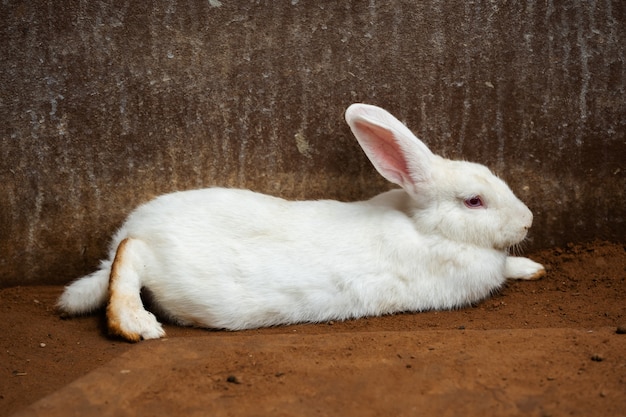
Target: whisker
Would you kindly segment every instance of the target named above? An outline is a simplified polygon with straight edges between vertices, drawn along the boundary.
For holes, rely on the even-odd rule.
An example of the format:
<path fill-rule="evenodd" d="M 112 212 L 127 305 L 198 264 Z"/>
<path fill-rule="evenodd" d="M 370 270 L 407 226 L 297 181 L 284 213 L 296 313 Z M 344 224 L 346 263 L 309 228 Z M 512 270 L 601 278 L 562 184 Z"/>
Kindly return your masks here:
<path fill-rule="evenodd" d="M 524 248 L 526 241 L 525 239 L 524 241 L 514 244 L 509 247 L 507 251 L 507 254 L 515 256 L 519 256 L 524 252 Z"/>

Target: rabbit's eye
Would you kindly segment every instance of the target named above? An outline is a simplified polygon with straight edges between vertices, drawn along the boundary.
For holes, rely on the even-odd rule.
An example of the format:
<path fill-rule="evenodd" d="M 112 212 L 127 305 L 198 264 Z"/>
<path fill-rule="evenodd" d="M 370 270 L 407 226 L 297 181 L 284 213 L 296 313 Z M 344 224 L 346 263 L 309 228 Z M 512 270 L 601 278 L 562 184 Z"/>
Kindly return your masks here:
<path fill-rule="evenodd" d="M 464 203 L 466 207 L 471 208 L 480 208 L 484 206 L 483 202 L 480 196 L 475 196 L 464 200 Z"/>

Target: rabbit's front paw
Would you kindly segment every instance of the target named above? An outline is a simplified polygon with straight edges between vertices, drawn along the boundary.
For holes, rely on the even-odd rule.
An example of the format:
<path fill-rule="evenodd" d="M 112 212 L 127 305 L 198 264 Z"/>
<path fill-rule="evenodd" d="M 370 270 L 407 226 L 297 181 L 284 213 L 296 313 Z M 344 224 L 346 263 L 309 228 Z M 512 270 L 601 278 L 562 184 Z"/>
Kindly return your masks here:
<path fill-rule="evenodd" d="M 521 257 L 506 257 L 505 278 L 512 279 L 531 280 L 535 280 L 543 277 L 546 273 L 545 269 L 542 265 L 527 258 Z"/>
<path fill-rule="evenodd" d="M 114 336 L 119 336 L 131 342 L 137 342 L 143 339 L 156 339 L 165 336 L 165 332 L 161 325 L 153 314 L 145 310 L 143 306 L 121 305 L 115 305 L 118 303 L 110 303 L 107 308 L 107 321 L 109 333 Z"/>

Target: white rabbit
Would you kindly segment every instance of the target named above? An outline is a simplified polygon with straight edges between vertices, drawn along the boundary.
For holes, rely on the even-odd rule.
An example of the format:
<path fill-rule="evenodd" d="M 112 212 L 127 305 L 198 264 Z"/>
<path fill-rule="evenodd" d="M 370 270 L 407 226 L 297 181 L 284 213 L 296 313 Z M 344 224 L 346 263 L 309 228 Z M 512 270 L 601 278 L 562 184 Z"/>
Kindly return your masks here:
<path fill-rule="evenodd" d="M 508 279 L 537 279 L 546 273 L 543 266 L 526 258 L 508 256 L 507 249 L 523 240 L 532 223 L 532 213 L 503 182 L 482 165 L 445 159 L 434 154 L 399 121 L 385 110 L 366 104 L 353 104 L 346 110 L 346 120 L 371 162 L 386 179 L 403 187 L 379 195 L 367 201 L 345 203 L 334 201 L 290 201 L 245 190 L 213 188 L 165 194 L 136 209 L 113 238 L 108 260 L 103 261 L 99 270 L 70 284 L 59 299 L 59 308 L 67 314 L 87 313 L 107 304 L 107 320 L 110 333 L 132 341 L 162 337 L 165 333 L 154 315 L 143 308 L 140 292 L 142 288 L 150 294 L 159 315 L 178 324 L 236 330 L 291 323 L 338 320 L 398 312 L 459 308 L 487 297 Z"/>

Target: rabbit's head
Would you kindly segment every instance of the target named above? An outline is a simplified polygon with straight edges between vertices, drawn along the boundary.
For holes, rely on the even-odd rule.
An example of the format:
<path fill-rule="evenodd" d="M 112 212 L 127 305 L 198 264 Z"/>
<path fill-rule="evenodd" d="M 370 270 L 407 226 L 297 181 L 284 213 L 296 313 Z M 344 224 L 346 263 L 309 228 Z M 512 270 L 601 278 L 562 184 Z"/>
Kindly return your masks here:
<path fill-rule="evenodd" d="M 346 110 L 346 120 L 364 151 L 380 174 L 390 181 L 399 185 L 412 197 L 413 203 L 409 209 L 417 227 L 422 233 L 442 236 L 448 239 L 478 246 L 503 250 L 522 241 L 532 223 L 532 213 L 514 194 L 506 184 L 482 165 L 470 162 L 449 160 L 433 154 L 407 127 L 386 111 L 374 106 L 362 104 L 353 104 Z"/>

